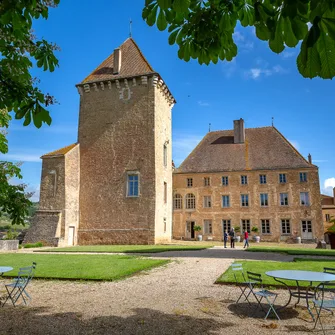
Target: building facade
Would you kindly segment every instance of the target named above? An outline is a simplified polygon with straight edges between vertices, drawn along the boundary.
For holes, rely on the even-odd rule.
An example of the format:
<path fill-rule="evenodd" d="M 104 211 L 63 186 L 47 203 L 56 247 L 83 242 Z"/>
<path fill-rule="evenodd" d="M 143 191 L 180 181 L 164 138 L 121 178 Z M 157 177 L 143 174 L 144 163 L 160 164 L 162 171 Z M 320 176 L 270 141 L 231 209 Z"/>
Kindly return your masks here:
<path fill-rule="evenodd" d="M 333 189 L 333 196 L 324 195 L 322 194 L 321 196 L 322 202 L 322 214 L 324 227 L 325 231 L 331 226 L 334 224 L 330 222 L 330 220 L 335 218 L 335 186 Z"/>
<path fill-rule="evenodd" d="M 80 97 L 78 140 L 75 144 L 42 156 L 43 161 L 41 183 L 40 209 L 36 214 L 30 231 L 26 235 L 25 242 L 43 241 L 47 244 L 57 245 L 96 244 L 152 244 L 170 241 L 172 233 L 172 161 L 171 138 L 171 110 L 175 101 L 168 88 L 158 73 L 153 70 L 132 38 L 129 38 L 86 78 L 77 86 Z"/>
<path fill-rule="evenodd" d="M 276 128 L 271 127 L 244 129 L 244 120 L 234 120 L 234 130 L 209 132 L 193 151 L 173 174 L 173 237 L 177 239 L 191 239 L 195 238 L 194 225 L 200 225 L 202 229 L 201 233 L 205 240 L 222 240 L 224 230 L 239 227 L 241 232 L 245 229 L 251 232 L 253 227 L 258 227 L 258 233 L 263 241 L 279 241 L 286 240 L 299 236 L 305 241 L 323 237 L 323 229 L 318 168 L 309 161 L 304 159 Z"/>

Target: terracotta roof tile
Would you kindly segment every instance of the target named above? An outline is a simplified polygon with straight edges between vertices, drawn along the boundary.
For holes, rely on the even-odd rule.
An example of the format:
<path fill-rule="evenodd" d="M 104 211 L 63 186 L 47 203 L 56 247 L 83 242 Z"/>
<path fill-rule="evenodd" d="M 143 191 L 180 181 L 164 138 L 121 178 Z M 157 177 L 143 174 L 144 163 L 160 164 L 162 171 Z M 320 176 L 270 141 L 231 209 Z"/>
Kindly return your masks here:
<path fill-rule="evenodd" d="M 43 155 L 41 158 L 47 158 L 51 156 L 60 156 L 64 155 L 74 148 L 77 144 L 78 143 L 75 143 L 70 145 L 54 151 Z"/>
<path fill-rule="evenodd" d="M 198 145 L 184 161 L 176 171 L 178 173 L 201 172 L 236 171 L 251 170 L 281 169 L 290 168 L 311 168 L 316 166 L 308 162 L 285 138 L 275 127 L 264 127 L 260 128 L 250 128 L 245 130 L 246 138 L 245 143 L 239 144 L 233 144 L 234 131 L 232 130 L 209 132 Z"/>
<path fill-rule="evenodd" d="M 152 68 L 144 56 L 135 42 L 132 38 L 128 38 L 120 47 L 121 51 L 121 69 L 119 73 L 115 75 L 113 74 L 114 56 L 114 52 L 106 59 L 88 76 L 83 80 L 81 84 L 89 82 L 108 80 L 120 78 L 124 77 L 128 77 L 147 74 L 156 73 Z"/>

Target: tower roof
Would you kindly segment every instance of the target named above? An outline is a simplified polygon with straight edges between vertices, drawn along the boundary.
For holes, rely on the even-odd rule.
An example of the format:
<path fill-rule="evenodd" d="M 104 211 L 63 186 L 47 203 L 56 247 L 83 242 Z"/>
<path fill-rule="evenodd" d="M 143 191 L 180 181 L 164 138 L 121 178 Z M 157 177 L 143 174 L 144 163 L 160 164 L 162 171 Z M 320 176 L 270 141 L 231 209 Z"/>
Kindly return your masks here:
<path fill-rule="evenodd" d="M 156 73 L 146 59 L 135 42 L 132 38 L 128 38 L 119 48 L 122 54 L 120 71 L 116 75 L 113 68 L 114 66 L 114 52 L 107 58 L 89 75 L 81 82 L 81 84 L 98 81 L 110 80 L 119 78 L 136 76 L 141 75 L 153 74 Z"/>

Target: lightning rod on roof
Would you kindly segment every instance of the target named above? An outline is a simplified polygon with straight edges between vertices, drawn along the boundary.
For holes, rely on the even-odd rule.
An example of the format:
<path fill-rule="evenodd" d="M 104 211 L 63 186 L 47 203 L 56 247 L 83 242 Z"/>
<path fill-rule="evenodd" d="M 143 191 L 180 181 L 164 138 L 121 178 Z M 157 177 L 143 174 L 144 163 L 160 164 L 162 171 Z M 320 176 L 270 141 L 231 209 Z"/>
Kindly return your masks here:
<path fill-rule="evenodd" d="M 209 123 L 209 133 L 211 130 L 211 123 Z"/>
<path fill-rule="evenodd" d="M 130 17 L 129 26 L 129 36 L 131 39 L 132 35 L 132 21 Z"/>
<path fill-rule="evenodd" d="M 272 117 L 272 127 L 274 127 L 274 117 Z"/>

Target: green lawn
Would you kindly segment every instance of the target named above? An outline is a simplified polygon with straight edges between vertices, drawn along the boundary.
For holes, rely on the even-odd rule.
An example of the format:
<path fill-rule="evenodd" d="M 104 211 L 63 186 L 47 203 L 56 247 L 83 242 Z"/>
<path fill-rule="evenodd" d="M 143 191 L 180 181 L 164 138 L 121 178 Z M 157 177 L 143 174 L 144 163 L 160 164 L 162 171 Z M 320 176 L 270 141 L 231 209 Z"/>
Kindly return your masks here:
<path fill-rule="evenodd" d="M 41 252 L 83 252 L 106 253 L 154 253 L 170 251 L 178 251 L 197 250 L 201 250 L 206 249 L 212 246 L 200 245 L 189 245 L 191 246 L 183 245 L 89 245 L 87 246 L 78 246 L 62 248 L 44 249 L 38 251 Z"/>
<path fill-rule="evenodd" d="M 35 277 L 39 278 L 60 279 L 87 280 L 107 280 L 105 281 L 115 280 L 132 275 L 140 271 L 163 265 L 169 262 L 168 260 L 145 259 L 138 257 L 118 255 L 67 255 L 47 254 L 43 255 L 39 254 L 0 254 L 0 266 L 12 266 L 14 270 L 5 274 L 7 276 L 16 276 L 20 267 L 30 266 L 34 260 L 37 264 Z"/>
<path fill-rule="evenodd" d="M 265 247 L 257 246 L 251 246 L 251 247 L 246 250 L 246 251 L 251 252 L 272 252 L 283 253 L 293 255 L 309 255 L 330 256 L 334 256 L 335 258 L 335 250 L 331 250 L 310 248 L 299 248 L 280 246 L 273 247 L 263 246 Z"/>
<path fill-rule="evenodd" d="M 301 259 L 297 258 L 292 262 L 286 262 L 264 261 L 236 261 L 236 263 L 242 264 L 244 272 L 249 271 L 255 272 L 261 274 L 264 284 L 269 285 L 280 285 L 273 278 L 266 275 L 265 272 L 275 270 L 297 270 L 312 271 L 323 272 L 324 267 L 335 267 L 335 261 L 331 260 L 319 259 Z M 233 272 L 230 267 L 226 272 L 221 275 L 217 280 L 216 283 L 235 283 Z M 288 285 L 295 286 L 297 284 L 293 281 L 285 281 Z M 303 282 L 301 286 L 306 286 L 309 284 Z"/>

